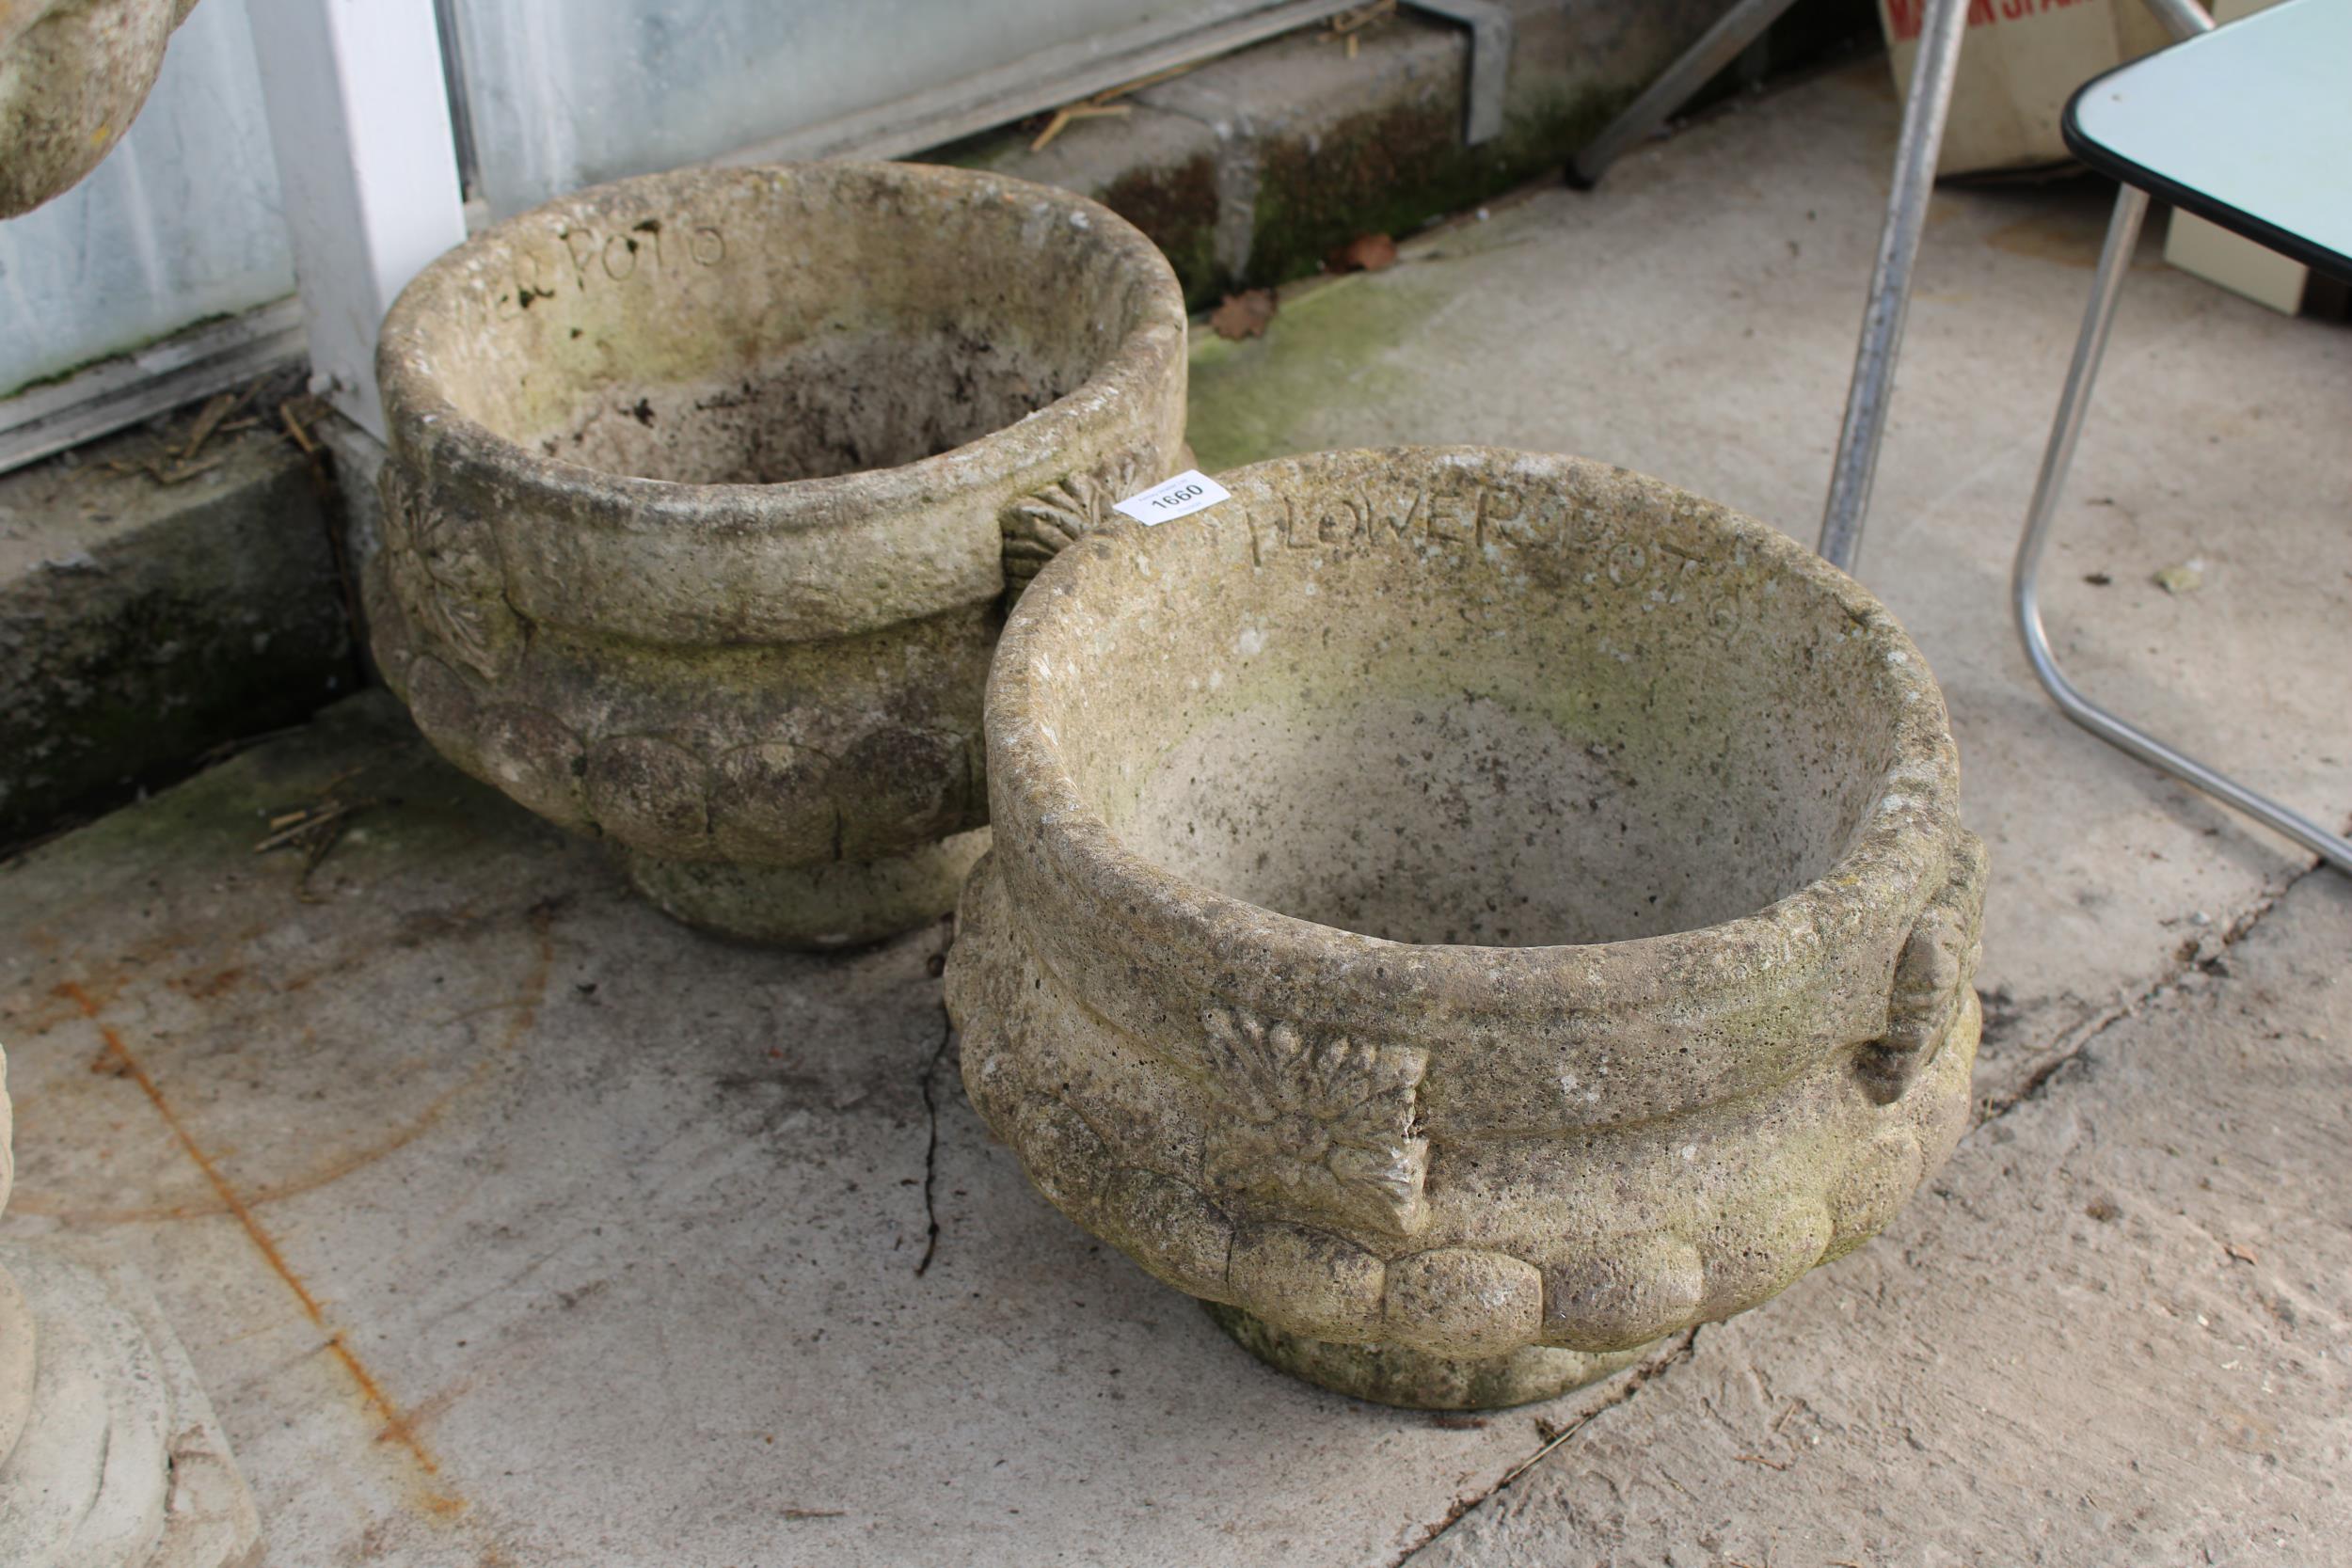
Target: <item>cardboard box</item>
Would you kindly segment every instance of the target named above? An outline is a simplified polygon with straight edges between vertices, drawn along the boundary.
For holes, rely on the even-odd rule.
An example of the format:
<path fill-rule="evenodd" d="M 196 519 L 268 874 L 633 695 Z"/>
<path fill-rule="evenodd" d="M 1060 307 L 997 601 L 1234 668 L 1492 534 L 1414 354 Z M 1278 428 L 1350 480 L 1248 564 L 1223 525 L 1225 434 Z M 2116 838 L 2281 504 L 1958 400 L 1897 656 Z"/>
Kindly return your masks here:
<path fill-rule="evenodd" d="M 2308 269 L 2299 262 L 2191 214 L 2176 209 L 2170 213 L 2163 255 L 2166 262 L 2281 313 L 2294 316 L 2302 310 L 2310 277 Z"/>
<path fill-rule="evenodd" d="M 2069 159 L 2058 130 L 2060 112 L 2074 90 L 2088 79 L 2169 41 L 2167 32 L 2140 0 L 1969 0 L 1969 14 L 1937 172 L 1943 175 L 2059 166 Z M 1928 0 L 1878 0 L 1899 94 L 1907 94 Z"/>

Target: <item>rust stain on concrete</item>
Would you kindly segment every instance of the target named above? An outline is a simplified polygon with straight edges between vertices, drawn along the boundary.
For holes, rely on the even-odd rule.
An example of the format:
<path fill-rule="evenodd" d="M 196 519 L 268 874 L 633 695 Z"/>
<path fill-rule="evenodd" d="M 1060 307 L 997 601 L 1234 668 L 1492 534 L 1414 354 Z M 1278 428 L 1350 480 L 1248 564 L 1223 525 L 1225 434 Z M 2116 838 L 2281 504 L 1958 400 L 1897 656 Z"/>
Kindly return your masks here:
<path fill-rule="evenodd" d="M 429 1101 L 405 1124 L 358 1148 L 345 1151 L 303 1173 L 239 1195 L 247 1212 L 324 1187 L 407 1146 L 437 1123 L 450 1106 L 478 1087 L 499 1060 L 509 1054 L 533 1027 L 551 975 L 554 955 L 551 932 L 553 907 L 543 904 L 529 911 L 536 941 L 534 962 L 515 996 L 439 1021 L 445 1025 L 500 1010 L 512 1014 L 496 1043 L 477 1060 L 470 1072 Z M 228 1204 L 220 1181 L 213 1180 L 215 1200 L 111 1209 L 83 1209 L 58 1203 L 41 1194 L 19 1191 L 12 1198 L 10 1209 L 79 1225 L 147 1224 L 202 1218 L 236 1211 Z M 87 991 L 82 982 L 69 982 L 52 993 L 72 1004 L 75 1015 L 97 1021 L 98 1013 L 114 999 L 116 990 Z M 119 1076 L 135 1076 L 108 1025 L 99 1025 L 108 1044 L 89 1065 L 92 1072 Z M 198 993 L 172 981 L 166 984 L 192 997 Z M 140 1084 L 153 1099 L 153 1090 L 143 1078 Z M 244 975 L 244 970 L 222 971 L 223 974 Z"/>
<path fill-rule="evenodd" d="M 286 1259 L 278 1244 L 248 1204 L 200 1145 L 118 1030 L 103 1019 L 101 1005 L 77 982 L 68 981 L 57 989 L 94 1025 L 127 1076 L 135 1082 L 218 1196 L 224 1209 L 236 1218 L 255 1248 L 294 1294 L 304 1314 L 328 1336 L 326 1347 L 350 1376 L 367 1405 L 382 1418 L 378 1440 L 397 1443 L 427 1477 L 437 1475 L 439 1464 L 341 1330 L 330 1327 L 322 1305 Z M 464 1511 L 465 1502 L 445 1491 L 428 1489 L 424 1501 L 428 1511 L 447 1517 Z"/>

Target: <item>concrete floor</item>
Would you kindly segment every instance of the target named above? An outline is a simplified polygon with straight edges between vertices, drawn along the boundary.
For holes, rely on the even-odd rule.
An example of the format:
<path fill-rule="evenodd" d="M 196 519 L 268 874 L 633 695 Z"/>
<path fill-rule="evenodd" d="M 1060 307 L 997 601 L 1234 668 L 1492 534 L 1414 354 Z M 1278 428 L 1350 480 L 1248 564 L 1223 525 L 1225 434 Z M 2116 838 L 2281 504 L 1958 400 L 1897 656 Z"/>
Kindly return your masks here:
<path fill-rule="evenodd" d="M 1987 924 L 1984 1122 L 1891 1233 L 1752 1315 L 1675 1343 L 1641 1371 L 1554 1404 L 1468 1421 L 1359 1406 L 1264 1372 L 1183 1300 L 1089 1243 L 1035 1198 L 963 1103 L 930 970 L 944 930 L 839 958 L 782 957 L 698 939 L 631 901 L 604 861 L 449 772 L 378 696 L 0 868 L 0 1019 L 18 1110 L 18 1187 L 0 1236 L 72 1232 L 144 1270 L 204 1377 L 257 1496 L 274 1565 L 1112 1563 L 1865 1563 L 2352 1560 L 2352 886 L 2096 744 L 2046 708 L 2012 648 L 2002 585 L 2105 214 L 2095 188 L 1940 194 L 1861 572 L 1905 619 L 1943 678 L 1963 750 L 1970 816 L 1996 857 Z M 1193 435 L 1206 467 L 1295 447 L 1459 438 L 1584 451 L 1667 477 L 1811 536 L 1826 473 L 1896 119 L 1881 64 L 1820 80 L 1629 159 L 1595 195 L 1548 190 L 1410 245 L 1397 268 L 1294 295 L 1263 342 L 1199 347 Z M 2352 397 L 2352 335 L 2277 317 L 2152 263 L 2133 278 L 2053 562 L 2057 636 L 2087 686 L 2332 821 L 2352 808 L 2352 562 L 2341 428 Z M 327 796 L 369 804 L 307 879 L 299 853 L 254 854 L 273 817 Z M 2195 557 L 2204 586 L 2173 598 L 2151 574 Z"/>

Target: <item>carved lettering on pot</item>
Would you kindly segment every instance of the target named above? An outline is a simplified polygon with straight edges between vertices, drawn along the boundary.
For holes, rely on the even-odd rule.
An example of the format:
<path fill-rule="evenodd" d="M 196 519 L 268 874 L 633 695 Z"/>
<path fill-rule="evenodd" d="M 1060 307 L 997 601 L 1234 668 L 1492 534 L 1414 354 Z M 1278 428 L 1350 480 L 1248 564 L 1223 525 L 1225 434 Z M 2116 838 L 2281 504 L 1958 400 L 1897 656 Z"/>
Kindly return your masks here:
<path fill-rule="evenodd" d="M 1326 551 L 1423 551 L 1434 546 L 1519 548 L 1540 542 L 1556 520 L 1518 497 L 1489 490 L 1463 492 L 1428 490 L 1331 494 L 1305 511 L 1286 497 L 1274 503 L 1280 510 L 1262 509 L 1244 514 L 1251 537 L 1253 560 L 1263 565 L 1270 551 L 1288 549 Z"/>
<path fill-rule="evenodd" d="M 1561 533 L 1562 516 L 1557 500 L 1516 488 L 1492 488 L 1484 493 L 1479 513 L 1478 538 L 1481 548 L 1492 546 L 1517 549 L 1535 546 Z"/>
<path fill-rule="evenodd" d="M 606 276 L 616 281 L 628 278 L 636 271 L 639 246 L 636 238 L 624 234 L 614 234 L 605 240 L 601 252 L 601 263 Z"/>
<path fill-rule="evenodd" d="M 583 225 L 565 225 L 553 233 L 564 259 L 551 269 L 548 257 L 537 250 L 516 249 L 513 293 L 498 296 L 496 316 L 507 320 L 540 300 L 553 298 L 565 267 L 574 290 L 585 293 L 600 279 L 621 283 L 636 277 L 658 277 L 665 267 L 675 268 L 679 247 L 671 231 L 684 232 L 684 254 L 695 266 L 713 267 L 725 257 L 723 231 L 711 225 L 684 226 L 679 220 L 646 217 L 610 232 Z"/>
<path fill-rule="evenodd" d="M 512 613 L 503 607 L 503 576 L 487 525 L 425 501 L 401 475 L 401 470 L 389 465 L 384 471 L 385 556 L 389 579 L 398 602 L 416 626 L 459 661 L 486 679 L 498 676 L 516 631 Z"/>
<path fill-rule="evenodd" d="M 1075 473 L 1007 509 L 999 521 L 1003 536 L 1003 565 L 1009 596 L 1015 600 L 1048 562 L 1071 544 L 1105 527 L 1116 515 L 1115 503 L 1145 486 L 1144 466 L 1134 453 L 1121 453 L 1089 472 Z"/>
<path fill-rule="evenodd" d="M 1727 581 L 1712 592 L 1705 601 L 1705 613 L 1709 627 L 1719 641 L 1729 646 L 1740 646 L 1749 617 L 1749 608 L 1746 598 L 1735 582 Z"/>
<path fill-rule="evenodd" d="M 1426 1053 L 1416 1048 L 1369 1045 L 1335 1036 L 1311 1040 L 1289 1022 L 1267 1023 L 1248 1015 L 1212 1007 L 1201 1015 L 1216 1085 L 1235 1114 L 1209 1130 L 1205 1150 L 1205 1177 L 1215 1188 L 1407 1236 L 1426 1222 L 1427 1140 L 1417 1134 L 1419 1085 L 1426 1066 Z"/>

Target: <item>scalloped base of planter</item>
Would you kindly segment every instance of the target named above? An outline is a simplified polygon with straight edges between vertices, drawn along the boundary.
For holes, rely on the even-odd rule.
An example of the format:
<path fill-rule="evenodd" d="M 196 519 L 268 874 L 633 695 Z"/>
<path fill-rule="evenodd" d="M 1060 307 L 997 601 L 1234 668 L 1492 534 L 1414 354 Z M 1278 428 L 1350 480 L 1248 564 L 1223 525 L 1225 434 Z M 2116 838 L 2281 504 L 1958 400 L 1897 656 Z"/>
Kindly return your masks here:
<path fill-rule="evenodd" d="M 1375 1403 L 1425 1410 L 1481 1410 L 1509 1407 L 1552 1399 L 1617 1372 L 1644 1357 L 1654 1346 L 1600 1354 L 1529 1346 L 1501 1357 L 1461 1360 L 1406 1349 L 1330 1343 L 1275 1328 L 1244 1309 L 1203 1301 L 1209 1318 L 1240 1345 L 1271 1367 L 1327 1389 Z"/>
<path fill-rule="evenodd" d="M 956 834 L 898 857 L 864 862 L 832 862 L 805 867 L 763 867 L 673 861 L 624 849 L 619 855 L 632 887 L 667 914 L 697 928 L 745 941 L 791 947 L 832 950 L 877 942 L 943 917 L 954 910 L 964 879 L 990 846 L 990 832 L 985 828 Z"/>

